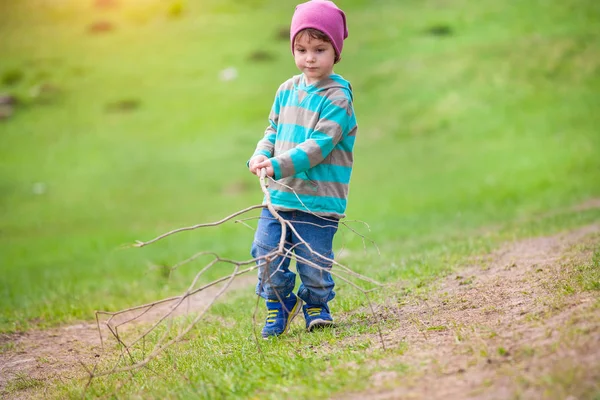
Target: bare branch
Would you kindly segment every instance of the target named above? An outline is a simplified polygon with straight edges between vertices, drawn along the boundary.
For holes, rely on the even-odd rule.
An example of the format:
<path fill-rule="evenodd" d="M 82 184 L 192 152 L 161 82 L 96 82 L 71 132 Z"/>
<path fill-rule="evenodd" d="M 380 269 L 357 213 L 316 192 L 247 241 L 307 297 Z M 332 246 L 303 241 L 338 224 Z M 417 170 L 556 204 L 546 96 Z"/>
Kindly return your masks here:
<path fill-rule="evenodd" d="M 101 330 L 100 317 L 105 315 L 109 318 L 101 325 L 106 327 L 120 348 L 120 354 L 113 367 L 99 372 L 96 365 L 92 371 L 84 365 L 89 378 L 86 391 L 94 378 L 122 372 L 131 372 L 139 368 L 148 368 L 148 364 L 172 345 L 185 337 L 207 313 L 212 306 L 231 286 L 235 279 L 241 275 L 269 265 L 276 259 L 281 258 L 275 268 L 263 268 L 263 282 L 269 283 L 274 274 L 280 272 L 285 262 L 294 258 L 298 261 L 318 270 L 326 271 L 365 295 L 372 313 L 376 313 L 368 293 L 383 285 L 373 279 L 362 275 L 348 267 L 315 251 L 301 236 L 293 224 L 309 224 L 322 228 L 344 226 L 362 239 L 364 248 L 367 240 L 377 247 L 375 243 L 349 226 L 347 222 L 360 222 L 370 230 L 369 225 L 361 221 L 348 221 L 342 222 L 315 214 L 307 208 L 306 212 L 331 223 L 322 225 L 301 221 L 288 221 L 283 218 L 272 204 L 268 187 L 270 177 L 266 177 L 266 170 L 260 170 L 259 182 L 265 197 L 264 204 L 252 206 L 232 214 L 216 222 L 200 224 L 173 230 L 146 242 L 137 241 L 134 247 L 143 247 L 179 232 L 220 225 L 240 215 L 252 210 L 266 207 L 281 226 L 281 234 L 278 246 L 266 255 L 243 261 L 222 258 L 216 253 L 209 251 L 201 251 L 170 267 L 170 272 L 203 256 L 213 256 L 211 260 L 197 272 L 187 289 L 182 294 L 115 312 L 96 311 L 96 322 L 103 351 L 105 342 Z M 191 320 L 175 320 L 176 313 L 184 303 L 190 312 L 190 297 L 202 292 L 207 301 Z M 233 265 L 233 272 L 197 287 L 202 277 L 218 264 Z M 153 317 L 153 323 L 130 336 L 135 336 L 126 340 L 119 331 L 119 327 L 125 327 L 144 320 L 142 316 Z M 259 297 L 252 316 L 254 334 L 259 352 L 263 354 L 255 328 Z M 297 242 L 293 244 L 284 241 L 289 229 L 295 235 Z M 309 259 L 298 254 L 299 245 L 304 247 L 313 257 Z M 244 222 L 259 217 L 249 217 L 234 221 L 253 229 Z M 358 284 L 354 280 L 373 285 L 376 288 L 367 289 Z M 376 325 L 384 348 L 383 336 L 379 325 Z M 151 349 L 147 349 L 146 340 L 154 342 Z M 221 283 L 222 287 L 206 291 Z M 300 203 L 304 205 L 296 193 L 292 191 Z M 141 360 L 134 358 L 134 349 L 136 357 L 141 353 Z M 157 334 L 156 339 L 148 335 Z M 240 268 L 246 265 L 251 265 L 244 269 Z"/>
<path fill-rule="evenodd" d="M 264 208 L 264 205 L 255 205 L 232 214 L 218 221 L 211 223 L 198 224 L 188 227 L 179 228 L 161 235 L 151 240 L 146 242 L 138 241 L 132 246 L 137 247 L 143 247 L 150 244 L 162 239 L 173 234 L 184 231 L 193 230 L 204 227 L 210 227 L 219 225 L 237 216 L 245 213 L 254 209 Z"/>

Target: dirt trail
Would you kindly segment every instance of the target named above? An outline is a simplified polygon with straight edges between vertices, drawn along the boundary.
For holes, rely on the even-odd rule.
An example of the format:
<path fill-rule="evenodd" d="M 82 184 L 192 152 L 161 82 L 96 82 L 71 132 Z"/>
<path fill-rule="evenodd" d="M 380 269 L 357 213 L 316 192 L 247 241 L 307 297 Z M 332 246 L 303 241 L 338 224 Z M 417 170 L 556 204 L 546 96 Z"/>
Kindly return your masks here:
<path fill-rule="evenodd" d="M 391 356 L 377 363 L 386 371 L 373 374 L 367 392 L 343 395 L 339 398 L 372 399 L 456 399 L 557 398 L 584 399 L 591 387 L 600 392 L 600 313 L 598 309 L 598 291 L 556 295 L 575 267 L 590 260 L 593 249 L 600 245 L 600 225 L 596 224 L 563 234 L 514 242 L 493 253 L 474 260 L 471 266 L 445 278 L 425 296 L 411 296 L 408 304 L 396 305 L 393 311 L 405 324 L 398 330 L 383 332 L 387 347 L 407 346 L 402 356 Z M 47 381 L 54 379 L 68 380 L 84 374 L 79 361 L 90 365 L 100 353 L 100 343 L 95 324 L 86 323 L 49 330 L 0 336 L 0 345 L 4 350 L 0 355 L 0 393 L 15 379 Z M 214 295 L 214 291 L 196 297 L 189 307 L 194 310 L 205 307 L 207 301 Z M 552 384 L 568 378 L 584 384 L 579 390 L 563 391 L 568 384 Z M 236 281 L 236 288 L 249 287 L 254 276 L 245 276 Z M 26 398 L 31 392 L 27 390 L 15 391 L 8 393 L 9 398 Z M 409 373 L 395 373 L 393 366 L 400 364 L 409 365 Z M 138 322 L 147 323 L 155 319 L 157 315 L 148 313 Z M 35 394 L 40 394 L 40 388 L 34 388 Z"/>
<path fill-rule="evenodd" d="M 388 371 L 375 373 L 371 378 L 369 391 L 357 394 L 339 396 L 344 399 L 517 399 L 585 399 L 600 394 L 600 319 L 598 291 L 581 292 L 568 287 L 575 268 L 590 262 L 594 250 L 600 247 L 600 225 L 592 225 L 571 232 L 550 237 L 535 238 L 512 243 L 493 253 L 476 261 L 474 265 L 446 278 L 424 298 L 416 299 L 394 311 L 405 324 L 401 329 L 383 334 L 387 347 L 407 346 L 402 356 L 380 362 L 379 366 Z M 395 373 L 393 365 L 409 365 L 409 373 Z"/>
<path fill-rule="evenodd" d="M 7 349 L 0 353 L 0 397 L 6 395 L 5 388 L 12 382 L 17 382 L 20 387 L 26 386 L 34 388 L 44 381 L 50 381 L 54 379 L 67 380 L 85 376 L 85 370 L 81 363 L 89 366 L 95 364 L 96 359 L 102 355 L 101 343 L 97 323 L 93 323 L 84 323 L 41 331 L 36 330 L 16 334 L 0 335 L 0 349 Z M 176 303 L 172 301 L 154 307 L 149 311 L 142 314 L 141 311 L 129 312 L 120 315 L 110 323 L 113 327 L 138 315 L 143 314 L 138 318 L 120 327 L 119 334 L 127 336 L 128 330 L 135 331 L 135 328 L 152 324 L 161 318 Z M 204 311 L 225 284 L 218 284 L 188 298 L 173 312 L 173 316 L 188 315 L 196 315 Z M 256 279 L 254 273 L 238 276 L 229 286 L 225 297 L 231 296 L 232 292 L 244 288 L 250 288 Z M 105 343 L 115 343 L 113 336 L 103 323 L 101 325 L 102 336 Z M 29 394 L 25 390 L 7 394 L 9 399 L 28 398 Z M 105 323 L 106 317 L 100 320 Z"/>

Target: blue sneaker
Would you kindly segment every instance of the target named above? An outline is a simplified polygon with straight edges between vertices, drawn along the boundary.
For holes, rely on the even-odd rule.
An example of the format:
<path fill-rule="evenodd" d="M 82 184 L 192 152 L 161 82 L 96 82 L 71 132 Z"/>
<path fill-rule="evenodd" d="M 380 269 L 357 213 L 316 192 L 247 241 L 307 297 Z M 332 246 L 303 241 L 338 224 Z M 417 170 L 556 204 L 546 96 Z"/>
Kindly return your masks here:
<path fill-rule="evenodd" d="M 333 325 L 333 319 L 330 312 L 328 305 L 313 305 L 307 304 L 303 306 L 304 315 L 306 322 L 306 328 L 309 332 L 316 328 L 321 328 Z"/>
<path fill-rule="evenodd" d="M 279 300 L 266 300 L 266 302 L 268 313 L 265 325 L 262 330 L 261 334 L 264 339 L 274 336 L 279 336 L 287 331 L 293 319 L 299 312 L 303 301 L 297 297 L 294 293 L 290 293 L 284 300 L 282 304 Z"/>

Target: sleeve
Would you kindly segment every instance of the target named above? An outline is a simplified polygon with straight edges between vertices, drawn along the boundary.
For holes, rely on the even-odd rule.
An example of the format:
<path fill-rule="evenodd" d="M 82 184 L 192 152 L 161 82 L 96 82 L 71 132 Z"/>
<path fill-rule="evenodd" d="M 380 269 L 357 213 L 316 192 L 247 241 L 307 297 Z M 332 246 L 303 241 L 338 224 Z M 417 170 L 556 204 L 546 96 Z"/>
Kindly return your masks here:
<path fill-rule="evenodd" d="M 319 120 L 310 136 L 307 140 L 295 147 L 276 157 L 272 157 L 271 160 L 274 170 L 274 179 L 279 179 L 294 175 L 306 171 L 322 162 L 342 139 L 348 135 L 350 128 L 350 122 L 353 115 L 352 105 L 349 99 L 343 97 L 333 99 L 321 110 Z"/>
<path fill-rule="evenodd" d="M 278 89 L 269 117 L 269 124 L 266 129 L 263 138 L 258 142 L 255 150 L 251 158 L 258 155 L 263 155 L 269 158 L 273 157 L 274 152 L 274 148 L 276 137 L 280 106 L 279 97 L 279 91 Z"/>

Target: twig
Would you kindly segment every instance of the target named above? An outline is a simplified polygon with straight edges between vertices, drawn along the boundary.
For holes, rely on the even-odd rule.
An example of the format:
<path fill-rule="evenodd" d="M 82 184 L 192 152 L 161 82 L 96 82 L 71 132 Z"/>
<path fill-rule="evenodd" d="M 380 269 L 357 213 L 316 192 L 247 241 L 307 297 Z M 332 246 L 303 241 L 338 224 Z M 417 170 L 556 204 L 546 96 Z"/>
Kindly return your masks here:
<path fill-rule="evenodd" d="M 243 214 L 254 209 L 260 208 L 264 208 L 264 205 L 254 205 L 232 214 L 216 222 L 210 223 L 199 224 L 188 227 L 179 228 L 161 235 L 147 242 L 137 241 L 134 247 L 143 247 L 150 244 L 162 239 L 166 237 L 179 232 L 198 229 L 198 228 L 216 226 L 221 224 L 235 217 L 235 216 Z"/>
<path fill-rule="evenodd" d="M 172 266 L 170 272 L 205 255 L 209 255 L 214 258 L 197 272 L 187 290 L 180 295 L 167 298 L 115 312 L 96 311 L 96 321 L 102 347 L 104 350 L 104 341 L 100 325 L 100 315 L 107 315 L 108 319 L 105 324 L 119 345 L 121 353 L 112 368 L 104 371 L 90 370 L 84 365 L 89 376 L 86 390 L 94 378 L 122 372 L 131 372 L 139 368 L 148 368 L 148 363 L 186 336 L 205 315 L 215 302 L 230 288 L 233 281 L 241 275 L 269 265 L 276 259 L 281 258 L 275 269 L 264 268 L 262 282 L 269 283 L 274 274 L 281 271 L 284 262 L 293 258 L 315 269 L 329 273 L 364 294 L 372 312 L 375 316 L 375 309 L 368 294 L 382 285 L 377 281 L 356 272 L 344 265 L 313 250 L 308 242 L 304 240 L 295 228 L 294 224 L 308 224 L 324 228 L 342 225 L 361 238 L 366 251 L 365 241 L 371 241 L 380 253 L 375 242 L 350 227 L 347 222 L 358 222 L 363 224 L 370 230 L 369 225 L 361 221 L 345 221 L 340 223 L 337 219 L 326 218 L 312 212 L 307 208 L 306 212 L 324 220 L 336 224 L 328 225 L 320 225 L 303 221 L 287 221 L 278 212 L 272 204 L 268 187 L 270 178 L 266 176 L 266 170 L 262 169 L 259 175 L 260 186 L 265 198 L 264 204 L 252 206 L 232 214 L 216 222 L 199 224 L 170 231 L 146 242 L 137 241 L 134 247 L 143 247 L 179 232 L 220 225 L 240 215 L 252 210 L 266 207 L 281 226 L 281 234 L 278 246 L 267 254 L 249 260 L 239 261 L 222 258 L 214 252 L 202 251 Z M 220 283 L 224 284 L 205 306 L 191 321 L 173 326 L 175 312 L 187 299 L 188 309 L 190 297 Z M 169 305 L 167 310 L 157 317 L 157 320 L 133 339 L 128 345 L 119 333 L 119 327 L 132 323 L 162 304 Z M 202 276 L 219 263 L 230 264 L 234 266 L 233 272 L 196 288 Z M 166 329 L 158 338 L 152 349 L 147 352 L 146 345 L 146 338 L 160 327 L 165 325 Z M 256 328 L 256 317 L 260 296 L 257 301 L 253 314 L 253 331 L 259 353 L 263 354 Z M 315 255 L 318 261 L 308 259 L 298 254 L 298 248 L 302 244 L 309 254 Z M 376 288 L 366 289 L 349 279 L 353 278 L 372 284 Z M 293 245 L 285 241 L 289 229 L 298 241 Z M 136 361 L 132 351 L 141 347 L 142 360 Z M 253 228 L 243 222 L 257 217 L 237 219 L 233 222 Z M 385 345 L 380 325 L 376 324 L 384 350 Z M 129 365 L 120 365 L 127 357 L 130 361 Z M 306 207 L 297 194 L 291 190 L 305 208 Z M 241 270 L 240 267 L 251 264 L 251 266 Z M 135 314 L 127 319 L 127 313 Z M 173 337 L 169 338 L 172 331 L 176 333 Z M 124 320 L 117 322 L 124 315 Z M 276 296 L 282 301 L 278 292 Z"/>

